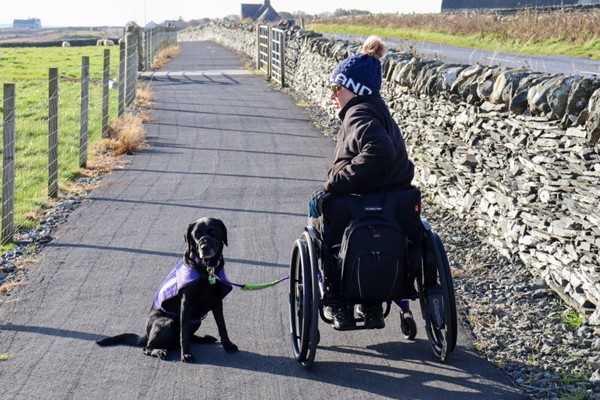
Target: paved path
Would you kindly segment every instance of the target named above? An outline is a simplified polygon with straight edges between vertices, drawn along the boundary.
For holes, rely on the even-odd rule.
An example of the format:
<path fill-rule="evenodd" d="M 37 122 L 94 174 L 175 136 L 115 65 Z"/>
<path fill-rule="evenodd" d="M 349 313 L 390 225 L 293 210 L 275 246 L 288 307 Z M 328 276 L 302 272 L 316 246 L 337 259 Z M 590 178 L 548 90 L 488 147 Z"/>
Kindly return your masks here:
<path fill-rule="evenodd" d="M 423 333 L 421 318 L 416 318 L 421 332 L 414 343 L 403 341 L 396 311 L 386 320 L 388 327 L 379 331 L 337 332 L 321 323 L 321 343 L 313 371 L 306 371 L 293 359 L 289 336 L 287 284 L 256 292 L 235 291 L 225 299 L 225 313 L 231 338 L 240 348 L 239 354 L 226 354 L 219 345 L 195 346 L 198 364 L 179 363 L 177 355 L 166 361 L 144 356 L 138 347 L 98 348 L 93 340 L 123 332 L 142 332 L 154 291 L 184 251 L 183 233 L 189 223 L 204 215 L 223 219 L 229 229 L 229 247 L 224 251 L 230 280 L 257 284 L 286 276 L 292 244 L 306 223 L 306 202 L 311 192 L 323 181 L 332 155 L 333 143 L 322 136 L 288 95 L 268 88 L 263 77 L 244 71 L 239 56 L 207 41 L 182 43 L 182 54 L 151 80 L 157 99 L 152 111 L 152 121 L 147 124 L 149 148 L 129 158 L 128 168 L 111 173 L 60 228 L 28 275 L 28 284 L 2 299 L 0 307 L 0 354 L 10 354 L 11 360 L 0 362 L 0 399 L 332 399 L 523 399 L 502 374 L 473 350 L 466 332 L 461 329 L 457 348 L 445 365 L 436 360 Z M 217 333 L 210 315 L 201 329 L 203 333 Z"/>

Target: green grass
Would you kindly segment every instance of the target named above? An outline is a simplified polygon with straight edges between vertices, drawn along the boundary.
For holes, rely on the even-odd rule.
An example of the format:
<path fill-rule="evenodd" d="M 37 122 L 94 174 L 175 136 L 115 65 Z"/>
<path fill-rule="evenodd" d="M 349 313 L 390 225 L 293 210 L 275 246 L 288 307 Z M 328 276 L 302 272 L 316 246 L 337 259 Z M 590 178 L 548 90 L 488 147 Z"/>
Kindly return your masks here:
<path fill-rule="evenodd" d="M 480 49 L 525 54 L 535 54 L 562 55 L 580 57 L 588 57 L 600 61 L 600 42 L 596 40 L 591 40 L 581 44 L 576 44 L 558 39 L 534 42 L 510 38 L 500 34 L 482 34 L 454 35 L 446 33 L 422 30 L 395 28 L 383 28 L 372 26 L 333 24 L 308 24 L 307 29 L 323 33 L 338 33 L 358 35 L 376 35 L 384 37 L 436 43 Z"/>
<path fill-rule="evenodd" d="M 3 99 L 4 83 L 14 83 L 16 92 L 15 195 L 14 223 L 16 228 L 32 228 L 36 223 L 33 216 L 47 204 L 48 168 L 48 82 L 49 68 L 56 67 L 59 72 L 59 111 L 58 122 L 59 186 L 63 187 L 78 175 L 81 89 L 80 81 L 82 56 L 90 56 L 89 120 L 88 155 L 93 144 L 101 138 L 102 75 L 104 59 L 104 47 L 89 46 L 87 47 L 53 48 L 5 48 L 1 50 L 0 69 L 0 94 Z M 113 46 L 110 50 L 110 79 L 118 81 L 119 48 Z M 118 91 L 113 89 L 109 96 L 110 120 L 115 119 L 117 115 Z M 0 103 L 0 113 L 4 105 Z"/>
<path fill-rule="evenodd" d="M 564 312 L 561 316 L 561 320 L 570 328 L 574 330 L 580 328 L 584 323 L 584 319 L 574 310 L 569 310 L 571 311 Z"/>
<path fill-rule="evenodd" d="M 0 361 L 7 361 L 11 359 L 13 357 L 9 354 L 0 354 Z"/>

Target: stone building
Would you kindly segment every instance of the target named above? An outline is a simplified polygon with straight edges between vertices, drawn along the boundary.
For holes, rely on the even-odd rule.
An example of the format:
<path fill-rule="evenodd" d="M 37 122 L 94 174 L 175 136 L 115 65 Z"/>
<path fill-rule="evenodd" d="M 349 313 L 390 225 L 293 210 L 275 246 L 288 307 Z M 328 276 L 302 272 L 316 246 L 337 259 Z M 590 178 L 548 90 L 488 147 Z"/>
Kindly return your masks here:
<path fill-rule="evenodd" d="M 24 20 L 22 19 L 15 19 L 13 22 L 13 28 L 22 28 L 37 29 L 41 29 L 42 27 L 40 19 L 34 18 Z"/>
<path fill-rule="evenodd" d="M 280 19 L 279 15 L 271 5 L 269 0 L 264 0 L 263 4 L 241 4 L 241 19 L 250 19 L 261 22 L 271 21 L 275 21 Z"/>

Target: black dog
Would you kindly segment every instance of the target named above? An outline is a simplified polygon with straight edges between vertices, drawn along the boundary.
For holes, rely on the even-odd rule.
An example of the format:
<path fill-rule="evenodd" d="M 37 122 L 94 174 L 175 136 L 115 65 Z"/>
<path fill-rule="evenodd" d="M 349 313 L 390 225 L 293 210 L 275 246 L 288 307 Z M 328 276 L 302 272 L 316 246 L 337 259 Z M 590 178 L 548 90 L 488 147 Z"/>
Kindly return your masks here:
<path fill-rule="evenodd" d="M 215 319 L 223 348 L 230 353 L 238 350 L 237 346 L 229 340 L 223 313 L 222 299 L 233 289 L 224 276 L 224 261 L 222 255 L 223 246 L 228 245 L 226 227 L 221 220 L 213 218 L 202 218 L 189 225 L 185 239 L 187 247 L 183 258 L 171 272 L 156 293 L 147 322 L 147 330 L 145 336 L 128 333 L 106 338 L 96 342 L 100 347 L 120 344 L 144 347 L 144 354 L 164 359 L 167 355 L 167 350 L 181 346 L 181 362 L 193 362 L 195 358 L 191 352 L 191 343 L 214 343 L 217 339 L 208 335 L 202 337 L 194 335 L 207 313 L 211 310 Z"/>

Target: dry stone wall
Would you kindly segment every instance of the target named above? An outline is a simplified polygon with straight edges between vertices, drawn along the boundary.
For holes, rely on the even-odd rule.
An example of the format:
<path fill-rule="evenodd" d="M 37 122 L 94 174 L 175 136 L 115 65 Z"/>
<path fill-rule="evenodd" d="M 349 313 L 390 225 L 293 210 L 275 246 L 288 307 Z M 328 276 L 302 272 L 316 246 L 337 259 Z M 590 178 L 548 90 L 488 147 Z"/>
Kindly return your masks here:
<path fill-rule="evenodd" d="M 600 79 L 596 77 L 540 74 L 525 70 L 473 65 L 446 64 L 439 60 L 427 60 L 391 49 L 383 61 L 384 82 L 382 94 L 403 131 L 412 157 L 416 165 L 416 183 L 427 197 L 474 222 L 500 253 L 540 276 L 559 295 L 586 315 L 590 324 L 600 325 L 600 154 L 597 142 L 600 134 Z M 327 129 L 335 130 L 338 122 L 329 102 L 328 75 L 338 62 L 359 49 L 360 44 L 326 39 L 315 33 L 289 27 L 287 31 L 286 66 L 286 81 L 292 90 L 301 93 L 329 116 L 321 124 Z M 214 40 L 248 55 L 256 60 L 256 29 L 250 25 L 212 25 L 182 32 L 179 40 Z"/>

